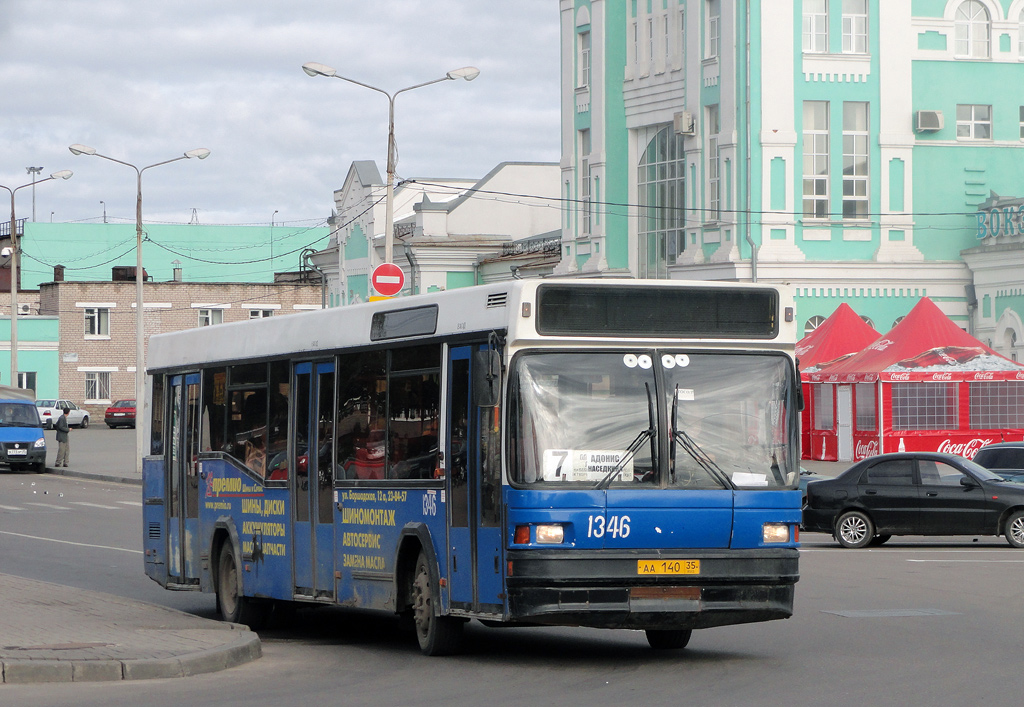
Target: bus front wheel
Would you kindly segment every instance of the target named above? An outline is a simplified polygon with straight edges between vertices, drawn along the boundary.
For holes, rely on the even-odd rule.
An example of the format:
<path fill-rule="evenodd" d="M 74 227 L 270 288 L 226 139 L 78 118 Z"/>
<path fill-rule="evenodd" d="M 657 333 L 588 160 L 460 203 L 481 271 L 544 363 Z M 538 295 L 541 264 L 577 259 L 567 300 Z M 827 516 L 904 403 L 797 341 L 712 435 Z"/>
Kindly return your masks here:
<path fill-rule="evenodd" d="M 687 646 L 692 634 L 692 630 L 688 629 L 684 630 L 649 630 L 645 631 L 648 642 L 651 648 L 661 650 L 682 649 Z"/>
<path fill-rule="evenodd" d="M 219 555 L 217 585 L 217 602 L 219 611 L 224 621 L 245 624 L 256 630 L 264 624 L 270 607 L 242 595 L 239 590 L 241 584 L 239 574 L 238 564 L 231 542 L 225 542 Z"/>
<path fill-rule="evenodd" d="M 457 652 L 460 648 L 464 621 L 458 618 L 439 615 L 440 603 L 437 588 L 431 577 L 429 562 L 425 554 L 421 552 L 417 560 L 411 588 L 412 612 L 417 639 L 422 653 L 429 656 L 446 655 Z"/>

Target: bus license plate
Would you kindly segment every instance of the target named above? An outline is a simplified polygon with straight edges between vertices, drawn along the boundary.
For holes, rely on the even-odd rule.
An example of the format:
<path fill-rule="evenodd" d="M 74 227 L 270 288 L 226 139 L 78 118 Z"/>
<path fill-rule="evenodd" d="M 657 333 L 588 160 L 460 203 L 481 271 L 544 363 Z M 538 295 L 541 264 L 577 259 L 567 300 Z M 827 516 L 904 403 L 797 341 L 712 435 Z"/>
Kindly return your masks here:
<path fill-rule="evenodd" d="M 8 456 L 27 456 L 27 449 L 8 449 L 7 452 Z"/>
<path fill-rule="evenodd" d="M 700 574 L 700 560 L 638 560 L 637 575 L 696 575 Z"/>

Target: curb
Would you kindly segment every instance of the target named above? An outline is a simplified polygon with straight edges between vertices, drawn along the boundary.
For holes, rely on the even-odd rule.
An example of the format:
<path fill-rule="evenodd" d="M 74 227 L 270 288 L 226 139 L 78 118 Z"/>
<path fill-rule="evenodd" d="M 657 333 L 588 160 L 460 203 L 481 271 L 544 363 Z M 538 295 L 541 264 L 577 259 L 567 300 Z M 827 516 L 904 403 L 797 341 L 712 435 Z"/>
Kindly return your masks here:
<path fill-rule="evenodd" d="M 46 467 L 46 473 L 48 474 L 93 480 L 141 486 L 143 481 L 137 478 L 123 477 L 102 474 L 90 472 L 84 472 L 61 468 Z"/>
<path fill-rule="evenodd" d="M 220 671 L 253 661 L 262 656 L 261 642 L 257 634 L 245 630 L 244 634 L 223 646 L 173 658 L 128 660 L 76 660 L 70 661 L 42 660 L 0 661 L 0 670 L 3 684 L 19 684 L 65 682 L 88 682 L 155 679 L 183 677 Z"/>

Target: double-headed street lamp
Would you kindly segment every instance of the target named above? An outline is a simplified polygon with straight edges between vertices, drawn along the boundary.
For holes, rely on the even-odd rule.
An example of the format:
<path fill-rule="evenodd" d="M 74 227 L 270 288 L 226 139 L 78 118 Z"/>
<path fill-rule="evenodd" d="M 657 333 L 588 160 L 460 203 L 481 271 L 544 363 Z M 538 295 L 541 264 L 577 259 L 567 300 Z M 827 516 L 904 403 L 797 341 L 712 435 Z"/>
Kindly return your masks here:
<path fill-rule="evenodd" d="M 95 156 L 130 167 L 137 172 L 136 230 L 137 234 L 137 261 L 135 277 L 136 285 L 136 354 L 135 358 L 136 436 L 136 472 L 141 474 L 144 451 L 144 423 L 145 377 L 145 356 L 143 277 L 142 244 L 143 235 L 142 214 L 142 173 L 149 169 L 181 160 L 194 158 L 203 159 L 209 156 L 210 150 L 203 148 L 193 149 L 178 157 L 160 162 L 140 168 L 130 163 L 98 153 L 95 148 L 79 144 L 75 144 L 68 147 L 73 154 Z"/>
<path fill-rule="evenodd" d="M 390 264 L 393 260 L 393 190 L 395 167 L 394 106 L 394 101 L 398 94 L 422 87 L 448 80 L 463 79 L 470 82 L 479 75 L 480 71 L 474 67 L 464 67 L 450 71 L 443 77 L 400 89 L 392 93 L 365 83 L 339 75 L 333 68 L 317 62 L 307 62 L 301 67 L 308 76 L 321 76 L 337 78 L 384 94 L 389 100 L 389 120 L 387 166 L 385 255 L 384 261 Z"/>
<path fill-rule="evenodd" d="M 13 188 L 0 185 L 0 188 L 7 190 L 10 194 L 11 203 L 10 218 L 10 236 L 11 240 L 10 249 L 10 288 L 11 310 L 10 339 L 11 386 L 18 387 L 18 363 L 17 359 L 18 345 L 17 320 L 19 304 L 17 299 L 18 287 L 18 281 L 19 245 L 17 240 L 15 208 L 15 192 L 26 187 L 33 187 L 33 194 L 35 185 L 52 180 L 61 179 L 65 180 L 71 177 L 73 173 L 69 170 L 61 170 L 52 174 L 47 178 L 37 181 L 34 177 L 32 182 Z"/>

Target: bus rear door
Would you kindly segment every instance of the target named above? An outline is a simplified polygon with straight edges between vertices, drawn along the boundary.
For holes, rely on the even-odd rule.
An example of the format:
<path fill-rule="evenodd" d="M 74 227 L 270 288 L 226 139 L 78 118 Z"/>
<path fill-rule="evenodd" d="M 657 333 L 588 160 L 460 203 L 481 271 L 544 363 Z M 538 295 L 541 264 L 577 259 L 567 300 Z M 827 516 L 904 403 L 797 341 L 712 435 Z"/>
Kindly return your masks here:
<path fill-rule="evenodd" d="M 297 471 L 292 476 L 295 520 L 294 527 L 294 593 L 296 597 L 332 600 L 335 595 L 334 568 L 333 481 L 333 424 L 335 412 L 334 389 L 335 370 L 333 362 L 298 363 L 295 367 L 295 428 L 292 435 L 294 462 L 290 467 Z"/>
<path fill-rule="evenodd" d="M 481 407 L 474 404 L 474 368 L 480 364 L 474 354 L 487 348 L 486 344 L 450 348 L 448 367 L 448 407 L 446 459 L 449 501 L 449 546 L 447 556 L 449 579 L 449 595 L 452 608 L 480 613 L 501 615 L 503 611 L 503 600 L 500 447 L 498 431 L 499 407 Z"/>

